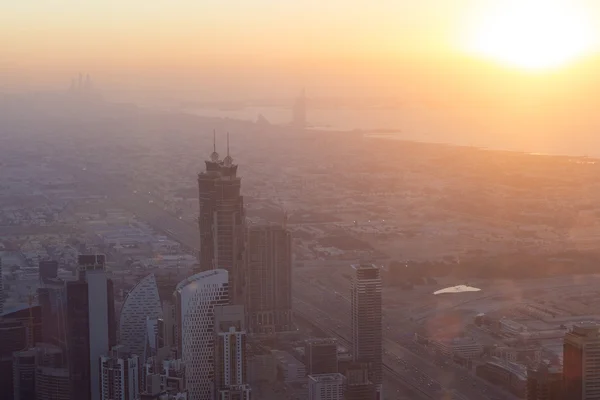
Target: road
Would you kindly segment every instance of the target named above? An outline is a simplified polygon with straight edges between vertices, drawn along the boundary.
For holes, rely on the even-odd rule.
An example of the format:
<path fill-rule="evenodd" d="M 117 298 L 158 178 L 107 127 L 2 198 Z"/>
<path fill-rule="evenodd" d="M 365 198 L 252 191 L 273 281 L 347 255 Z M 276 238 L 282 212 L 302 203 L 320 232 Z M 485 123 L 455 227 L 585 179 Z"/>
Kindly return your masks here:
<path fill-rule="evenodd" d="M 406 323 L 407 328 L 404 332 L 398 329 L 391 330 L 389 324 L 384 322 L 384 363 L 389 366 L 405 380 L 416 384 L 432 398 L 441 398 L 443 393 L 455 391 L 463 398 L 469 400 L 480 400 L 488 398 L 512 400 L 516 397 L 474 376 L 464 369 L 447 360 L 437 359 L 420 346 L 413 342 L 411 337 L 414 330 Z M 349 339 L 351 330 L 349 325 L 350 307 L 349 299 L 343 295 L 328 288 L 320 287 L 319 283 L 314 280 L 295 279 L 294 286 L 294 307 L 309 315 L 313 315 L 319 323 L 326 326 L 339 337 L 344 337 Z M 384 312 L 384 321 L 388 319 Z"/>
<path fill-rule="evenodd" d="M 400 332 L 395 333 L 396 337 L 386 330 L 384 344 L 384 361 L 387 373 L 411 388 L 425 399 L 437 399 L 442 397 L 446 391 L 456 390 L 465 400 L 479 400 L 487 398 L 493 394 L 494 399 L 511 400 L 515 397 L 490 386 L 459 368 L 449 365 L 436 365 L 423 354 L 418 354 L 421 350 L 409 341 L 400 344 L 396 341 L 402 336 Z M 199 243 L 199 233 L 195 225 L 179 219 L 160 206 L 160 200 L 153 197 L 151 192 L 143 192 L 121 182 L 106 179 L 95 176 L 92 180 L 95 186 L 103 186 L 109 199 L 122 207 L 136 214 L 138 218 L 180 243 L 191 251 L 196 251 Z M 343 323 L 332 316 L 340 317 L 340 310 L 345 310 L 346 320 L 349 319 L 349 305 L 347 299 L 319 286 L 300 282 L 294 284 L 295 288 L 294 294 L 297 298 L 296 307 L 308 307 L 306 315 L 321 315 L 321 321 L 313 321 L 323 325 L 347 343 L 350 337 L 347 322 Z M 333 296 L 325 301 L 322 296 Z M 332 326 L 331 321 L 339 321 Z"/>

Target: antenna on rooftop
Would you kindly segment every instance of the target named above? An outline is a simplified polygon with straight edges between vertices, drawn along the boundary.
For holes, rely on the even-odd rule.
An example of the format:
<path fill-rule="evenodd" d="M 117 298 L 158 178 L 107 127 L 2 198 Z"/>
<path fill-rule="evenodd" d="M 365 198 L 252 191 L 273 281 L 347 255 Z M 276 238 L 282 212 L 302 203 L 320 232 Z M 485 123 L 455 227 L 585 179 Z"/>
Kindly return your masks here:
<path fill-rule="evenodd" d="M 229 132 L 227 132 L 227 156 L 231 155 L 229 153 Z"/>
<path fill-rule="evenodd" d="M 216 152 L 216 132 L 217 131 L 213 130 L 213 151 Z"/>

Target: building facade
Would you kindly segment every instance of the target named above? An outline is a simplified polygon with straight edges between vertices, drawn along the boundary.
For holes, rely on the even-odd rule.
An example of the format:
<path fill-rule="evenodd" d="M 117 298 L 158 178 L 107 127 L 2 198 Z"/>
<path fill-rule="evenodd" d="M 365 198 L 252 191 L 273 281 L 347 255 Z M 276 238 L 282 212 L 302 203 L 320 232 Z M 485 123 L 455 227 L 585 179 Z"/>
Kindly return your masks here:
<path fill-rule="evenodd" d="M 105 268 L 105 257 L 101 255 L 79 255 L 77 268 L 78 280 L 66 282 L 66 322 L 67 356 L 70 374 L 72 397 L 83 400 L 100 400 L 100 369 L 99 358 L 109 352 L 116 343 L 116 323 L 114 305 L 114 290 L 112 282 L 107 276 Z"/>
<path fill-rule="evenodd" d="M 368 364 L 369 374 L 369 379 L 375 386 L 377 393 L 377 398 L 381 399 L 382 387 L 382 284 L 379 268 L 374 265 L 366 264 L 352 265 L 354 273 L 351 282 L 351 320 L 353 355 L 356 362 Z"/>
<path fill-rule="evenodd" d="M 162 317 L 162 308 L 157 285 L 154 274 L 149 274 L 136 284 L 127 295 L 124 302 L 121 310 L 119 326 L 119 344 L 124 345 L 133 354 L 137 355 L 143 363 L 146 359 L 147 331 L 147 319 L 157 319 Z"/>
<path fill-rule="evenodd" d="M 306 341 L 305 348 L 305 362 L 308 374 L 312 375 L 329 374 L 338 372 L 337 340 L 333 338 L 327 338 L 325 339 L 310 339 Z"/>
<path fill-rule="evenodd" d="M 308 382 L 309 400 L 343 400 L 344 389 L 345 385 L 345 377 L 339 373 L 331 373 L 327 374 L 309 375 Z"/>
<path fill-rule="evenodd" d="M 565 392 L 570 396 L 569 399 L 578 400 L 584 400 L 600 398 L 600 325 L 581 323 L 573 326 L 572 330 L 565 335 L 563 349 L 563 375 Z"/>
<path fill-rule="evenodd" d="M 352 362 L 348 367 L 346 371 L 346 384 L 344 396 L 344 400 L 364 400 L 375 399 L 376 393 L 375 385 L 370 381 L 368 364 L 356 363 Z"/>
<path fill-rule="evenodd" d="M 139 362 L 139 357 L 126 351 L 124 346 L 115 346 L 108 355 L 100 356 L 100 380 L 101 400 L 138 400 L 140 395 L 140 378 L 141 366 Z"/>
<path fill-rule="evenodd" d="M 215 306 L 214 310 L 215 326 L 215 393 L 238 391 L 237 390 L 248 383 L 246 368 L 247 366 L 245 321 L 244 308 L 240 305 L 228 305 L 224 306 Z M 241 398 L 240 400 L 249 400 L 250 391 L 248 391 L 248 397 Z M 245 389 L 241 393 L 246 393 Z"/>
<path fill-rule="evenodd" d="M 558 366 L 539 365 L 535 368 L 529 368 L 527 372 L 527 400 L 564 400 L 563 385 L 563 378 L 562 369 Z"/>
<path fill-rule="evenodd" d="M 200 271 L 206 271 L 214 269 L 226 269 L 229 273 L 229 287 L 230 297 L 233 304 L 243 304 L 245 278 L 244 274 L 245 234 L 245 214 L 243 198 L 241 194 L 241 178 L 237 176 L 237 166 L 229 154 L 221 161 L 216 146 L 209 160 L 205 161 L 206 170 L 198 174 L 199 202 L 199 226 L 200 236 L 199 267 Z"/>
<path fill-rule="evenodd" d="M 263 226 L 250 226 L 248 230 L 247 261 L 246 313 L 250 332 L 255 333 L 269 334 L 292 330 L 292 294 L 291 290 L 292 244 L 290 232 L 278 225 L 267 225 Z"/>
<path fill-rule="evenodd" d="M 178 348 L 185 366 L 185 383 L 190 399 L 212 399 L 214 392 L 214 381 L 215 375 L 214 366 L 215 327 L 214 310 L 215 306 L 227 305 L 229 301 L 228 293 L 229 277 L 228 271 L 223 269 L 214 269 L 196 274 L 186 279 L 178 284 L 174 293 L 177 312 L 177 334 Z"/>

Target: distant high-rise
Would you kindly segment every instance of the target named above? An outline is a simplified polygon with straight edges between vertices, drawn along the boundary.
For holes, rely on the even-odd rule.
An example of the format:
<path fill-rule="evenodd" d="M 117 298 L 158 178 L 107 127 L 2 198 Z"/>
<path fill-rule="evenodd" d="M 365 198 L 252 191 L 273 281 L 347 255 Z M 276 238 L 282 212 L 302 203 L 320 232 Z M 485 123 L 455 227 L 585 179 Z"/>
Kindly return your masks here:
<path fill-rule="evenodd" d="M 305 90 L 302 90 L 300 95 L 295 101 L 293 107 L 292 126 L 297 129 L 301 130 L 305 129 L 307 125 L 306 108 L 306 99 Z"/>
<path fill-rule="evenodd" d="M 13 355 L 13 384 L 14 382 L 13 397 L 14 400 L 35 400 L 35 381 L 36 359 L 36 353 L 35 349 L 16 352 Z"/>
<path fill-rule="evenodd" d="M 215 399 L 220 399 L 233 392 L 237 392 L 248 383 L 246 369 L 247 364 L 245 318 L 244 311 L 244 307 L 240 305 L 229 305 L 225 306 L 215 306 L 214 311 L 216 340 L 215 341 Z M 240 392 L 246 397 L 239 397 L 239 400 L 250 400 L 250 386 Z"/>
<path fill-rule="evenodd" d="M 333 338 L 328 338 L 326 339 L 310 339 L 306 341 L 305 348 L 305 364 L 309 375 L 329 374 L 338 372 L 337 344 L 337 340 Z"/>
<path fill-rule="evenodd" d="M 198 399 L 212 399 L 214 391 L 214 364 L 215 328 L 214 307 L 221 305 L 227 305 L 229 301 L 228 290 L 228 271 L 223 269 L 215 269 L 196 274 L 179 283 L 174 294 L 177 312 L 177 338 L 179 353 L 185 365 L 185 385 L 191 400 Z"/>
<path fill-rule="evenodd" d="M 141 367 L 138 355 L 133 355 L 126 351 L 125 346 L 115 346 L 108 355 L 101 356 L 99 360 L 100 366 L 100 380 L 101 400 L 138 400 L 140 395 L 140 377 Z"/>
<path fill-rule="evenodd" d="M 345 381 L 345 377 L 339 373 L 329 373 L 325 374 L 309 375 L 308 380 L 309 400 L 343 400 Z"/>
<path fill-rule="evenodd" d="M 3 313 L 4 295 L 3 279 L 2 270 L 2 260 L 0 257 L 0 317 Z"/>
<path fill-rule="evenodd" d="M 148 318 L 153 319 L 159 319 L 162 315 L 162 309 L 157 285 L 154 274 L 149 274 L 137 283 L 126 296 L 120 315 L 119 343 L 125 346 L 129 352 L 139 357 L 142 363 L 145 362 L 146 334 L 146 322 Z"/>
<path fill-rule="evenodd" d="M 51 279 L 56 279 L 58 270 L 58 262 L 51 260 L 44 260 L 39 262 L 38 266 L 39 268 L 39 280 L 41 285 L 44 285 L 45 282 Z"/>
<path fill-rule="evenodd" d="M 369 372 L 369 379 L 375 386 L 377 393 L 377 398 L 381 399 L 382 387 L 382 283 L 379 269 L 375 265 L 365 264 L 353 265 L 354 272 L 351 283 L 351 318 L 352 340 L 354 361 L 367 364 Z"/>
<path fill-rule="evenodd" d="M 209 160 L 205 161 L 206 170 L 198 174 L 199 202 L 199 226 L 200 236 L 199 267 L 200 271 L 206 271 L 214 269 L 226 269 L 229 273 L 229 295 L 233 304 L 244 304 L 244 286 L 245 282 L 244 269 L 245 235 L 245 214 L 243 198 L 240 193 L 241 187 L 241 179 L 237 174 L 238 165 L 234 164 L 233 159 L 229 154 L 229 145 L 228 143 L 227 156 L 221 161 L 215 145 Z"/>
<path fill-rule="evenodd" d="M 62 350 L 56 346 L 45 344 L 38 344 L 36 347 L 14 353 L 13 382 L 14 380 L 14 398 L 24 400 L 24 399 L 47 400 L 67 400 L 71 399 L 70 395 L 69 374 L 64 364 L 64 356 Z"/>
<path fill-rule="evenodd" d="M 292 330 L 292 299 L 291 286 L 292 246 L 290 232 L 278 225 L 267 225 L 265 226 L 250 226 L 248 230 L 247 259 L 246 310 L 250 332 L 267 334 Z"/>
<path fill-rule="evenodd" d="M 563 376 L 561 367 L 557 366 L 540 365 L 535 368 L 528 368 L 527 375 L 527 400 L 568 400 L 563 397 Z"/>
<path fill-rule="evenodd" d="M 563 370 L 564 388 L 569 400 L 583 400 L 600 399 L 600 355 L 600 325 L 585 323 L 573 325 L 572 330 L 565 335 L 563 349 Z"/>
<path fill-rule="evenodd" d="M 10 321 L 0 320 L 0 377 L 4 378 L 0 380 L 0 394 L 10 393 L 9 399 L 12 399 L 13 387 L 13 353 L 25 349 L 27 345 L 27 328 L 21 321 Z"/>
<path fill-rule="evenodd" d="M 346 372 L 346 386 L 344 396 L 344 400 L 373 400 L 376 396 L 376 392 L 375 385 L 369 380 L 369 370 L 368 365 L 360 363 L 353 363 L 348 368 Z"/>
<path fill-rule="evenodd" d="M 66 331 L 69 367 L 72 393 L 72 398 L 100 400 L 100 380 L 99 359 L 108 352 L 116 343 L 116 324 L 114 306 L 114 292 L 112 281 L 106 275 L 104 255 L 79 255 L 77 268 L 78 280 L 66 283 L 67 308 L 66 315 Z"/>

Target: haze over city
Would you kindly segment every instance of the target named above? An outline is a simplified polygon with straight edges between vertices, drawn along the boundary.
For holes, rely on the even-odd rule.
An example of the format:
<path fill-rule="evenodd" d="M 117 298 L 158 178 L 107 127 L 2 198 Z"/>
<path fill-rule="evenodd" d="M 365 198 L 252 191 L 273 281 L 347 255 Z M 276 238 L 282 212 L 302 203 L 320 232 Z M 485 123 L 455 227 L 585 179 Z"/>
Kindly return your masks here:
<path fill-rule="evenodd" d="M 596 99 L 600 89 L 600 2 L 593 0 L 362 0 L 128 1 L 22 0 L 0 5 L 0 400 L 597 400 L 600 396 L 600 183 L 600 119 Z"/>

